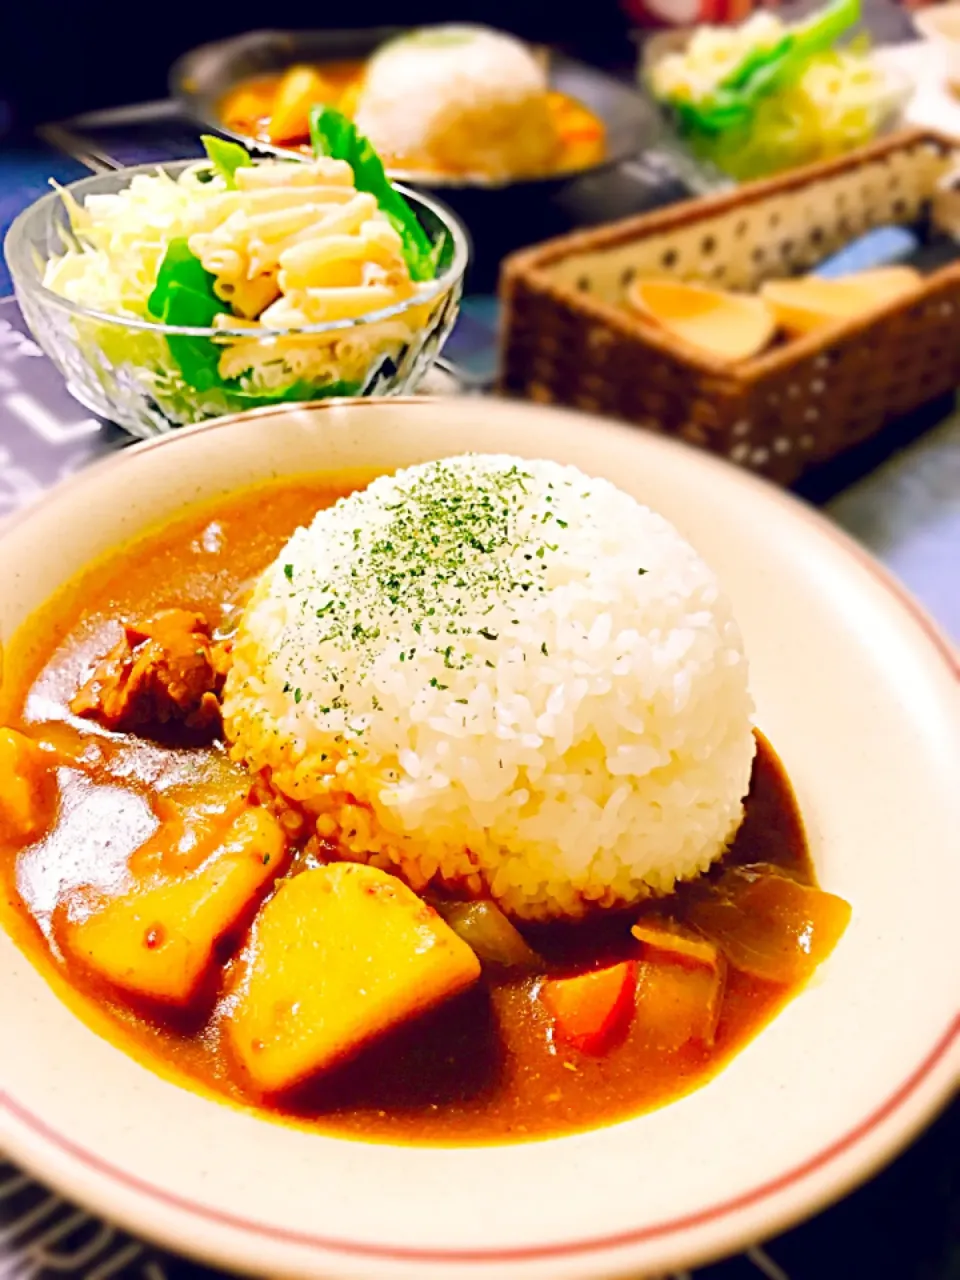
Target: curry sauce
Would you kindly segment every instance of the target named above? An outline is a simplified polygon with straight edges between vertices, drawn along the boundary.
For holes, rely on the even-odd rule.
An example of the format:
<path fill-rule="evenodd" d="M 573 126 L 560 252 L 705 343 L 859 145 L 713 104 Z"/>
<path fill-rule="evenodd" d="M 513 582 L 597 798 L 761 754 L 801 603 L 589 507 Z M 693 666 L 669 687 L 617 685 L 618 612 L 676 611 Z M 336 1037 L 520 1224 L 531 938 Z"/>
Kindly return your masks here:
<path fill-rule="evenodd" d="M 220 741 L 200 741 L 188 726 L 171 725 L 149 738 L 109 732 L 67 710 L 94 662 L 118 642 L 122 619 L 143 618 L 168 608 L 201 611 L 219 631 L 228 633 L 250 582 L 271 562 L 293 531 L 344 492 L 324 480 L 269 485 L 205 505 L 119 551 L 75 581 L 29 622 L 8 649 L 0 720 L 56 753 L 59 802 L 48 831 L 18 848 L 0 843 L 0 920 L 78 1015 L 146 1066 L 189 1087 L 322 1132 L 375 1140 L 457 1144 L 545 1137 L 606 1124 L 663 1104 L 704 1083 L 764 1025 L 796 990 L 797 982 L 769 981 L 728 964 L 712 1038 L 665 1045 L 636 1017 L 597 1054 L 564 1042 L 542 997 L 545 983 L 626 961 L 644 966 L 647 948 L 630 933 L 639 915 L 653 927 L 673 919 L 694 919 L 724 878 L 760 865 L 774 869 L 788 886 L 816 884 L 796 800 L 774 750 L 760 734 L 744 822 L 723 861 L 699 884 L 683 886 L 666 901 L 581 922 L 524 926 L 523 935 L 542 962 L 535 973 L 485 969 L 479 982 L 434 1010 L 382 1036 L 342 1065 L 277 1098 L 257 1096 L 230 1053 L 223 1020 L 251 915 L 245 914 L 216 942 L 215 963 L 187 1007 L 172 1010 L 124 995 L 77 964 L 59 944 L 64 895 L 90 885 L 107 894 L 122 880 L 132 859 L 164 838 L 163 815 L 217 800 L 236 788 L 239 772 Z M 296 874 L 317 861 L 294 846 L 283 874 Z"/>

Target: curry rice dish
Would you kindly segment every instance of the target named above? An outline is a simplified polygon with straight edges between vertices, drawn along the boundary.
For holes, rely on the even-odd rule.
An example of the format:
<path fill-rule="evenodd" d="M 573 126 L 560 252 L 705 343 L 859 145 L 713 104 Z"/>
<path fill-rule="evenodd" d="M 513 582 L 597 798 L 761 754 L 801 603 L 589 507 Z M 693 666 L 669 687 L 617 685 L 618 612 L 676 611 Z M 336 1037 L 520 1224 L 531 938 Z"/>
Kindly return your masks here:
<path fill-rule="evenodd" d="M 349 478 L 308 478 L 243 492 L 181 516 L 89 569 L 27 623 L 8 650 L 0 735 L 0 876 L 5 924 L 81 1016 L 145 1063 L 185 1084 L 331 1133 L 418 1142 L 500 1141 L 568 1132 L 636 1114 L 702 1084 L 793 994 L 843 934 L 850 907 L 816 886 L 791 788 L 770 746 L 754 730 L 742 638 L 712 571 L 668 523 L 611 485 L 554 463 L 471 455 L 413 467 L 353 492 Z"/>

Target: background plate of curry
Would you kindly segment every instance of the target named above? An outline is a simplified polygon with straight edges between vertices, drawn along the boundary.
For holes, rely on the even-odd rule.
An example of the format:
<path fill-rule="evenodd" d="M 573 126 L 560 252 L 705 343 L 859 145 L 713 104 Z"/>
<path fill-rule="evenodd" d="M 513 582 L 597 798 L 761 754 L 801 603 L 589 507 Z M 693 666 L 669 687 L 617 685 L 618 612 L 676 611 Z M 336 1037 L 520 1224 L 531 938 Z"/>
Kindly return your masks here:
<path fill-rule="evenodd" d="M 170 91 L 199 123 L 248 144 L 253 140 L 262 150 L 298 154 L 309 149 L 307 110 L 316 101 L 331 102 L 350 117 L 363 102 L 363 86 L 374 54 L 403 40 L 415 57 L 432 52 L 443 56 L 444 65 L 401 68 L 397 83 L 390 72 L 384 122 L 375 106 L 364 127 L 386 131 L 377 144 L 391 176 L 422 187 L 448 190 L 558 185 L 633 157 L 660 134 L 655 110 L 647 100 L 606 74 L 564 55 L 530 47 L 499 32 L 470 26 L 443 26 L 406 32 L 401 28 L 300 31 L 255 31 L 196 48 L 181 57 L 170 71 Z M 538 64 L 545 94 L 541 103 L 532 83 L 532 101 L 525 104 L 516 80 L 537 74 L 533 64 Z M 414 140 L 407 154 L 391 154 L 393 138 Z M 428 136 L 434 128 L 448 135 L 437 140 L 442 154 L 432 154 Z M 555 146 L 537 147 L 535 142 L 544 132 L 553 136 Z M 389 127 L 391 117 L 404 125 L 399 134 Z M 461 39 L 470 44 L 467 58 L 456 42 Z M 517 153 L 517 133 L 528 135 Z M 424 89 L 424 75 L 437 77 Z"/>
<path fill-rule="evenodd" d="M 406 400 L 255 411 L 134 447 L 61 486 L 0 531 L 0 633 L 4 639 L 0 790 L 0 1148 L 66 1194 L 153 1239 L 236 1270 L 291 1276 L 639 1276 L 674 1270 L 772 1234 L 837 1197 L 893 1156 L 946 1100 L 958 1079 L 959 717 L 956 657 L 917 606 L 857 547 L 797 501 L 714 458 L 649 434 L 555 410 L 498 402 Z"/>

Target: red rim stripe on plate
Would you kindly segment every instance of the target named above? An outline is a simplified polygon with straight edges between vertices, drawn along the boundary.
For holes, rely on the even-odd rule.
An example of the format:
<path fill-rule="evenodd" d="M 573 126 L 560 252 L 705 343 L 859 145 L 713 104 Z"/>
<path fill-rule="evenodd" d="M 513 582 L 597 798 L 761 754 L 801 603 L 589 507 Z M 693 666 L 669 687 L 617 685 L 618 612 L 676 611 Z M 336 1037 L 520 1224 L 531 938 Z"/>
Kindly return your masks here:
<path fill-rule="evenodd" d="M 258 1222 L 205 1206 L 159 1188 L 116 1167 L 56 1132 L 5 1093 L 0 1093 L 0 1104 L 44 1139 L 89 1168 L 138 1193 L 204 1220 L 283 1243 L 357 1256 L 401 1261 L 479 1263 L 533 1261 L 621 1248 L 695 1228 L 740 1211 L 800 1181 L 856 1145 L 907 1101 L 960 1035 L 959 1015 L 931 1053 L 886 1102 L 846 1135 L 799 1166 L 739 1196 L 683 1217 L 604 1237 L 550 1244 L 487 1249 L 435 1249 L 371 1244 L 309 1234 Z"/>

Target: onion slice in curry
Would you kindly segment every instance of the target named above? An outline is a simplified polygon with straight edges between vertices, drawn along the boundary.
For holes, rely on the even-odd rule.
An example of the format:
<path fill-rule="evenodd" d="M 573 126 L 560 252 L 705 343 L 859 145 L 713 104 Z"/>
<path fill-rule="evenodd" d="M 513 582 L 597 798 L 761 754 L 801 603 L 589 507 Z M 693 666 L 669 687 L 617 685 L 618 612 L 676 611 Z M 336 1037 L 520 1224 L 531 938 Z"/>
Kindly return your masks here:
<path fill-rule="evenodd" d="M 470 946 L 482 963 L 501 967 L 533 971 L 544 967 L 544 961 L 527 943 L 520 933 L 496 904 L 489 900 L 471 902 L 431 899 L 431 904 L 460 938 Z"/>
<path fill-rule="evenodd" d="M 631 930 L 634 937 L 646 946 L 672 955 L 693 963 L 716 967 L 718 963 L 718 946 L 697 931 L 676 921 L 655 916 L 640 917 Z"/>
<path fill-rule="evenodd" d="M 733 967 L 769 982 L 794 983 L 805 981 L 832 951 L 852 916 L 850 904 L 838 896 L 792 879 L 770 864 L 760 863 L 730 867 L 716 881 L 707 881 L 692 896 L 685 909 L 684 920 L 720 947 Z"/>

